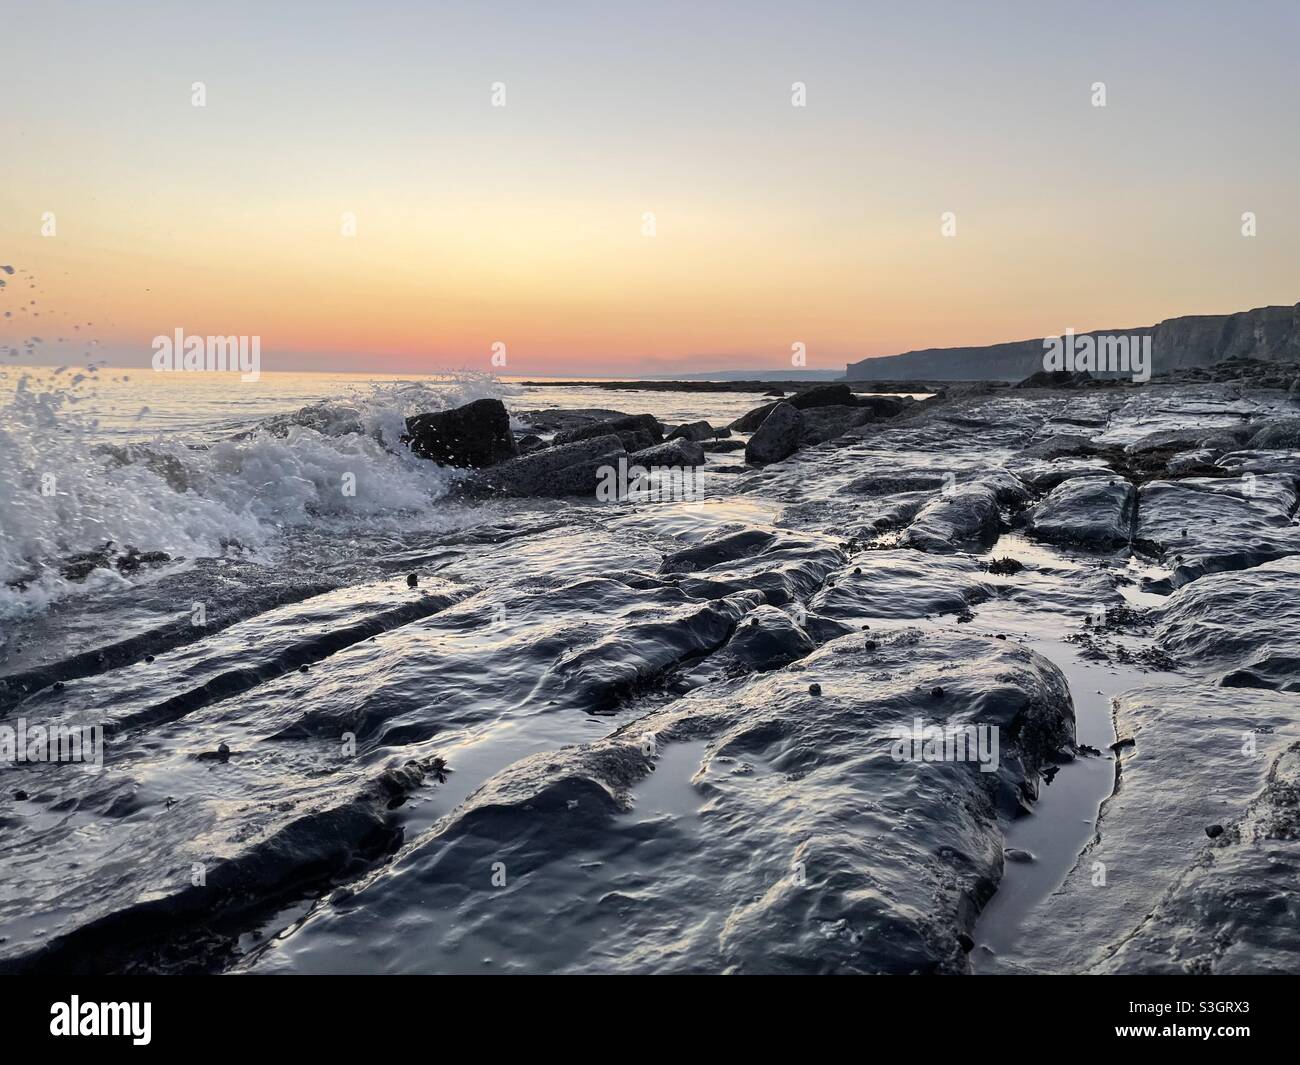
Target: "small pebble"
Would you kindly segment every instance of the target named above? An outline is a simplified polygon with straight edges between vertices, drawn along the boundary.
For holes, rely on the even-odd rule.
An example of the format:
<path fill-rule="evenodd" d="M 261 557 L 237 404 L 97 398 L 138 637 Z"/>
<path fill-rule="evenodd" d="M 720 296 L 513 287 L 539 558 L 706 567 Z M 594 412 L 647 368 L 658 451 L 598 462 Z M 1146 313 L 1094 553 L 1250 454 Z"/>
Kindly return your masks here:
<path fill-rule="evenodd" d="M 309 667 L 305 664 L 299 667 L 299 672 L 304 673 L 308 672 Z"/>
<path fill-rule="evenodd" d="M 864 645 L 865 649 L 869 651 L 873 651 L 877 649 L 877 641 L 873 640 L 867 640 Z"/>
<path fill-rule="evenodd" d="M 144 659 L 145 663 L 151 663 L 155 661 L 155 656 L 151 655 L 146 655 Z"/>
<path fill-rule="evenodd" d="M 413 588 L 418 585 L 418 575 L 414 573 L 407 576 L 407 586 Z"/>
<path fill-rule="evenodd" d="M 227 756 L 232 752 L 226 743 L 223 742 L 219 744 L 217 751 L 218 755 L 223 757 Z"/>
<path fill-rule="evenodd" d="M 809 684 L 808 690 L 810 695 L 818 696 L 821 695 L 822 691 L 820 684 L 816 683 Z"/>
<path fill-rule="evenodd" d="M 940 686 L 934 686 L 931 691 L 931 695 L 936 698 L 942 698 L 944 694 L 944 689 Z"/>
<path fill-rule="evenodd" d="M 855 567 L 853 571 L 854 575 L 859 575 L 863 572 L 860 567 Z"/>
<path fill-rule="evenodd" d="M 1223 826 L 1219 824 L 1212 824 L 1205 828 L 1206 835 L 1210 838 L 1213 839 L 1223 834 L 1224 830 Z"/>
<path fill-rule="evenodd" d="M 18 801 L 25 801 L 28 797 L 28 793 L 24 790 L 19 789 L 14 792 L 14 799 Z"/>

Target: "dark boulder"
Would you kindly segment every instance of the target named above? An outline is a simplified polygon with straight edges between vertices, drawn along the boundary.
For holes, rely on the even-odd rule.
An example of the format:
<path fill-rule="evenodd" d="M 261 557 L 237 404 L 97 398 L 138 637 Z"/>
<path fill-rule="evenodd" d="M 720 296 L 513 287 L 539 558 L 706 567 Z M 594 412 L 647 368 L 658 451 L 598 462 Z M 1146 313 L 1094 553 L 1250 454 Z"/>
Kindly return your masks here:
<path fill-rule="evenodd" d="M 502 494 L 514 496 L 553 496 L 590 494 L 594 497 L 601 477 L 600 468 L 615 464 L 627 454 L 618 436 L 612 434 L 548 448 L 500 464 L 477 475 L 468 490 L 478 494 Z"/>
<path fill-rule="evenodd" d="M 801 445 L 813 445 L 822 443 L 840 436 L 850 429 L 862 424 L 870 419 L 870 413 L 855 406 L 845 406 L 838 405 L 814 408 L 802 412 L 804 425 L 801 435 Z"/>
<path fill-rule="evenodd" d="M 701 442 L 713 439 L 716 435 L 715 431 L 707 419 L 680 425 L 668 435 L 667 440 L 682 439 L 695 442 Z"/>
<path fill-rule="evenodd" d="M 806 656 L 815 650 L 814 640 L 786 613 L 770 605 L 760 605 L 738 624 L 731 640 L 724 649 L 724 653 L 736 659 L 747 668 L 759 672 L 769 671 Z"/>
<path fill-rule="evenodd" d="M 854 396 L 853 401 L 855 406 L 867 412 L 870 416 L 869 420 L 885 419 L 895 417 L 914 405 L 916 401 L 908 397 L 882 396 Z"/>
<path fill-rule="evenodd" d="M 748 412 L 729 424 L 730 429 L 743 432 L 752 432 L 758 429 L 774 409 L 783 404 L 799 410 L 805 410 L 827 406 L 856 406 L 855 398 L 847 385 L 842 384 L 815 387 L 793 395 L 788 399 L 765 404 Z"/>
<path fill-rule="evenodd" d="M 972 544 L 990 545 L 998 538 L 1000 526 L 999 496 L 992 485 L 981 480 L 955 486 L 938 495 L 921 510 L 902 536 L 900 542 L 905 546 L 930 551 L 950 551 Z"/>
<path fill-rule="evenodd" d="M 804 410 L 829 406 L 855 406 L 855 398 L 849 386 L 843 383 L 816 386 L 800 392 L 789 398 L 786 402 L 800 410 Z"/>
<path fill-rule="evenodd" d="M 766 418 L 778 405 L 782 401 L 774 401 L 753 409 L 730 423 L 728 429 L 741 432 L 753 432 L 757 430 Z"/>
<path fill-rule="evenodd" d="M 648 437 L 651 444 L 661 443 L 663 439 L 662 427 L 656 418 L 648 413 L 638 415 L 627 415 L 557 432 L 553 440 L 554 444 L 561 445 L 608 435 L 620 435 L 624 433 L 643 434 Z"/>
<path fill-rule="evenodd" d="M 702 446 L 689 440 L 678 439 L 668 441 L 630 453 L 628 457 L 629 466 L 638 465 L 648 469 L 654 467 L 694 467 L 702 465 L 707 461 Z"/>
<path fill-rule="evenodd" d="M 1016 388 L 1074 388 L 1083 387 L 1095 381 L 1088 371 L 1074 371 L 1060 370 L 1056 371 L 1040 370 L 1012 386 Z"/>
<path fill-rule="evenodd" d="M 799 447 L 804 425 L 803 413 L 782 401 L 767 417 L 746 445 L 745 456 L 747 462 L 757 465 L 764 465 L 777 462 L 789 456 Z"/>
<path fill-rule="evenodd" d="M 1250 438 L 1247 447 L 1257 450 L 1300 448 L 1300 418 L 1272 419 L 1260 425 Z"/>
<path fill-rule="evenodd" d="M 1063 457 L 1089 456 L 1096 453 L 1099 449 L 1087 436 L 1065 433 L 1039 439 L 1023 448 L 1020 453 L 1023 457 L 1050 461 Z"/>
<path fill-rule="evenodd" d="M 1089 476 L 1064 480 L 1032 512 L 1029 522 L 1030 529 L 1038 539 L 1057 544 L 1074 544 L 1104 550 L 1126 545 L 1132 538 L 1136 498 L 1135 490 L 1128 481 L 1117 476 L 1104 477 Z"/>
<path fill-rule="evenodd" d="M 769 547 L 776 539 L 775 534 L 763 530 L 751 529 L 714 539 L 704 544 L 687 548 L 665 556 L 660 568 L 662 573 L 675 573 L 702 570 L 721 563 L 753 556 Z"/>
<path fill-rule="evenodd" d="M 474 468 L 488 467 L 516 456 L 518 451 L 510 426 L 509 416 L 503 403 L 497 399 L 485 398 L 451 410 L 420 414 L 406 419 L 407 436 L 402 439 L 409 443 L 412 453 L 444 465 Z"/>

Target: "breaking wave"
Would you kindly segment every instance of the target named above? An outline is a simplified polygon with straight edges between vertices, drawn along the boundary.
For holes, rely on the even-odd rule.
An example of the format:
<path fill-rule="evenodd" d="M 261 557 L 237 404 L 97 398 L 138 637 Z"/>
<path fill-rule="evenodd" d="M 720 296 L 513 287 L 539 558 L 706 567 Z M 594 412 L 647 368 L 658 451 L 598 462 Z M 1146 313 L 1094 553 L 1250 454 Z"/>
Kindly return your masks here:
<path fill-rule="evenodd" d="M 430 524 L 458 473 L 413 456 L 400 442 L 407 414 L 451 407 L 485 395 L 500 395 L 509 388 L 489 375 L 461 373 L 435 383 L 408 381 L 369 385 L 344 398 L 314 403 L 295 412 L 262 418 L 241 432 L 170 434 L 126 442 L 77 409 L 84 378 L 61 385 L 58 376 L 22 374 L 0 412 L 0 619 L 28 613 L 66 596 L 126 582 L 134 566 L 97 565 L 89 574 L 68 570 L 67 559 L 88 553 L 120 559 L 129 551 L 163 553 L 173 561 L 239 553 L 257 560 L 273 560 L 287 530 L 308 525 L 331 531 L 397 529 Z"/>

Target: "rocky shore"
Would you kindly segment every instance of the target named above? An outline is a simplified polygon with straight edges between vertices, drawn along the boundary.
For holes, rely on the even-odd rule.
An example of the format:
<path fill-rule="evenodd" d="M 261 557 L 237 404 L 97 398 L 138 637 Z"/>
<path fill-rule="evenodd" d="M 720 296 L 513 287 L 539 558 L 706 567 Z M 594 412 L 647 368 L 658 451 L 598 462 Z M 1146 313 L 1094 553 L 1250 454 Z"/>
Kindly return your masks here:
<path fill-rule="evenodd" d="M 1071 380 L 1017 388 L 950 388 L 927 399 L 857 395 L 842 383 L 786 390 L 738 418 L 711 419 L 706 395 L 690 421 L 606 408 L 514 410 L 495 399 L 407 420 L 411 452 L 456 469 L 460 529 L 398 540 L 377 536 L 328 567 L 197 567 L 157 577 L 133 599 L 131 633 L 68 641 L 75 618 L 54 616 L 18 636 L 71 650 L 31 668 L 0 670 L 0 721 L 97 722 L 108 736 L 104 769 L 94 775 L 47 763 L 17 766 L 0 801 L 0 844 L 15 858 L 0 899 L 0 971 L 106 971 L 1148 972 L 1300 971 L 1296 936 L 1300 741 L 1300 414 L 1286 367 L 1235 365 L 1229 382 L 1184 376 L 1140 386 Z M 706 479 L 706 499 L 599 500 L 602 469 L 692 470 Z M 198 632 L 167 615 L 218 584 L 224 609 Z"/>

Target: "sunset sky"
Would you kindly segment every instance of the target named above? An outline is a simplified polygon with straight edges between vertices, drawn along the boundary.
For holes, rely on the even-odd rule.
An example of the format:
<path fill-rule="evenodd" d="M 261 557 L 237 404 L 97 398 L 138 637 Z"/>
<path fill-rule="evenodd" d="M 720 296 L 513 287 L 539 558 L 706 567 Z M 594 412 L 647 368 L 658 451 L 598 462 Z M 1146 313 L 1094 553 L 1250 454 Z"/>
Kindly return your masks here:
<path fill-rule="evenodd" d="M 33 296 L 43 317 L 0 319 L 0 346 L 42 335 L 41 361 L 76 359 L 83 347 L 51 340 L 88 321 L 103 355 L 117 365 L 147 365 L 156 333 L 259 334 L 264 368 L 420 372 L 488 365 L 493 342 L 507 345 L 507 373 L 635 374 L 788 367 L 792 343 L 806 343 L 809 369 L 920 347 L 992 342 L 1300 301 L 1300 4 L 1279 3 L 634 3 L 604 2 L 99 4 L 0 0 L 0 260 L 37 277 L 34 291 L 9 276 L 0 310 Z M 792 82 L 805 82 L 807 107 L 791 106 Z M 1241 215 L 1255 212 L 1259 235 L 1243 238 Z M 941 215 L 955 212 L 957 235 L 941 236 Z M 341 235 L 344 212 L 356 214 L 356 236 Z M 1091 104 L 1096 81 L 1105 82 L 1107 107 Z M 207 106 L 192 106 L 192 83 L 202 81 Z M 55 214 L 56 236 L 41 235 L 43 213 Z M 504 83 L 506 107 L 491 104 L 496 82 Z"/>

